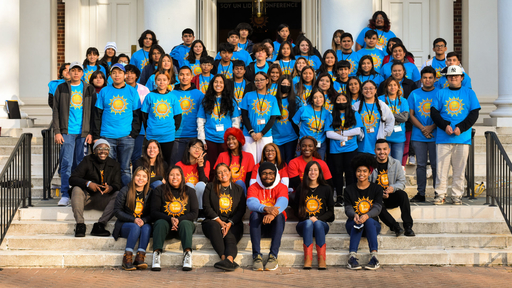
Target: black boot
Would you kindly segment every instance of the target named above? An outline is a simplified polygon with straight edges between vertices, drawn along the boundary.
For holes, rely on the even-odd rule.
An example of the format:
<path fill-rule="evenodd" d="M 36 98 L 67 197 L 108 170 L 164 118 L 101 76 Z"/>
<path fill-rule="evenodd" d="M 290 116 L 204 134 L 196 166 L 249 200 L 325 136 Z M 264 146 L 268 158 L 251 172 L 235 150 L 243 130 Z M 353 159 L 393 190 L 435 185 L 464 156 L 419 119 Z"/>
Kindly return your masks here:
<path fill-rule="evenodd" d="M 395 232 L 396 236 L 397 237 L 398 237 L 403 234 L 404 234 L 404 230 L 402 229 L 398 223 L 396 223 L 394 227 L 391 230 Z"/>
<path fill-rule="evenodd" d="M 106 231 L 104 224 L 100 223 L 94 223 L 91 233 L 92 236 L 97 236 L 108 237 L 112 234 L 107 230 Z"/>
<path fill-rule="evenodd" d="M 335 207 L 343 207 L 343 196 L 337 196 L 335 204 Z"/>
<path fill-rule="evenodd" d="M 412 227 L 404 227 L 405 231 L 404 235 L 410 237 L 414 237 L 415 235 L 414 230 L 413 232 Z"/>
<path fill-rule="evenodd" d="M 410 199 L 410 202 L 425 202 L 425 196 L 421 196 L 420 194 L 416 194 L 413 198 Z"/>
<path fill-rule="evenodd" d="M 85 237 L 86 231 L 86 225 L 83 223 L 78 223 L 76 224 L 75 233 L 75 237 Z"/>
<path fill-rule="evenodd" d="M 133 262 L 133 252 L 125 251 L 123 258 L 122 266 L 123 270 L 132 271 L 137 269 L 133 266 L 132 260 Z"/>

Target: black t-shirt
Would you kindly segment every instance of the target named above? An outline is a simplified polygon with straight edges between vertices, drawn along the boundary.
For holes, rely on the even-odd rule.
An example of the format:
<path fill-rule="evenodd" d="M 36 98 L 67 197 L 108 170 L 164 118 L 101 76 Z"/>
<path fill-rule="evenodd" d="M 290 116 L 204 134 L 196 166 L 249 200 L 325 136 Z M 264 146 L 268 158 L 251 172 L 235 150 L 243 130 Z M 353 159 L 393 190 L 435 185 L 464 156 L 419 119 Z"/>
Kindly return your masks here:
<path fill-rule="evenodd" d="M 378 216 L 382 207 L 383 195 L 382 188 L 378 185 L 374 183 L 370 183 L 369 187 L 363 190 L 357 188 L 357 183 L 352 183 L 354 184 L 349 185 L 345 191 L 344 204 L 347 216 L 352 219 L 354 212 L 360 215 L 367 214 L 375 220 L 378 221 Z M 373 208 L 377 208 L 373 211 L 372 210 Z"/>
<path fill-rule="evenodd" d="M 310 218 L 309 217 L 315 216 L 319 220 L 326 222 L 330 222 L 334 221 L 334 205 L 333 194 L 331 188 L 327 185 L 319 186 L 312 191 L 314 189 L 308 189 L 305 199 L 305 207 L 306 213 L 305 217 L 300 217 L 298 212 L 300 203 L 298 203 L 300 196 L 302 192 L 302 186 L 297 190 L 295 200 L 292 204 L 296 214 L 301 222 Z"/>
<path fill-rule="evenodd" d="M 377 168 L 378 174 L 377 178 L 376 183 L 381 186 L 384 190 L 388 188 L 389 187 L 388 170 L 387 172 L 388 166 L 388 161 L 384 162 L 386 163 L 378 163 L 378 167 Z"/>

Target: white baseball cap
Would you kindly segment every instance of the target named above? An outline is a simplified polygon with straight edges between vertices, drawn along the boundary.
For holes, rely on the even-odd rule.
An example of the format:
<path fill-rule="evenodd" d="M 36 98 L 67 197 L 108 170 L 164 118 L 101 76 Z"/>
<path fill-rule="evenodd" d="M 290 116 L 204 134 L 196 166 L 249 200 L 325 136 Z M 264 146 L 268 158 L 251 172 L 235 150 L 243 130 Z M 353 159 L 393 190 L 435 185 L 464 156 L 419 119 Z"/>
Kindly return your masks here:
<path fill-rule="evenodd" d="M 69 67 L 69 71 L 70 70 L 75 67 L 77 67 L 81 69 L 82 71 L 83 69 L 82 64 L 76 61 L 75 61 L 71 63 Z"/>
<path fill-rule="evenodd" d="M 452 65 L 447 68 L 446 76 L 463 75 L 463 72 L 460 66 L 456 65 Z"/>
<path fill-rule="evenodd" d="M 109 48 L 115 49 L 113 50 L 117 52 L 117 49 L 116 42 L 107 42 L 107 43 L 104 50 L 105 51 Z"/>

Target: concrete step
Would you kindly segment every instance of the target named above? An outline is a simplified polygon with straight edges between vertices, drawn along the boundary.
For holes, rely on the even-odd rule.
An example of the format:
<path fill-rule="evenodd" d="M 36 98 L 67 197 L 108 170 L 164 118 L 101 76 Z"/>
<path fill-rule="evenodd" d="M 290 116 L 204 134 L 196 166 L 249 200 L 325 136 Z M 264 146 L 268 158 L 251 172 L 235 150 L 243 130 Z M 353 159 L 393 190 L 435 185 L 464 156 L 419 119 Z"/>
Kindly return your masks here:
<path fill-rule="evenodd" d="M 12 145 L 12 146 L 16 145 L 19 140 L 19 137 L 13 137 L 5 136 L 1 136 L 0 139 L 0 145 Z M 39 135 L 33 135 L 32 140 L 31 142 L 32 146 L 37 145 L 43 145 L 43 139 L 41 135 L 41 133 L 37 134 Z"/>
<path fill-rule="evenodd" d="M 396 237 L 392 235 L 378 235 L 379 248 L 393 250 L 431 249 L 472 248 L 503 249 L 508 248 L 511 243 L 512 237 L 511 233 L 487 235 L 483 234 L 418 234 L 414 237 Z M 71 235 L 34 235 L 24 236 L 20 235 L 14 236 L 7 235 L 0 248 L 4 250 L 73 250 L 77 248 L 88 250 L 123 250 L 126 245 L 126 239 L 120 238 L 116 241 L 111 237 L 97 237 L 91 236 L 76 238 Z M 327 247 L 335 247 L 339 249 L 349 249 L 350 236 L 346 234 L 327 234 L 326 239 Z M 299 251 L 303 250 L 303 239 L 298 235 L 287 234 L 282 236 L 280 248 L 285 249 L 293 249 Z M 192 241 L 192 250 L 198 250 L 213 249 L 210 240 L 203 235 L 195 234 Z M 181 250 L 181 242 L 177 239 L 165 240 L 164 250 Z M 238 249 L 242 250 L 251 249 L 252 245 L 249 235 L 245 234 L 238 244 Z M 270 249 L 271 238 L 265 238 L 260 241 L 261 249 Z M 369 246 L 366 238 L 362 238 L 358 247 L 362 250 Z M 152 251 L 152 240 L 147 250 Z"/>
<path fill-rule="evenodd" d="M 0 145 L 0 155 L 10 155 L 12 152 L 15 146 L 13 145 Z M 33 154 L 42 154 L 43 152 L 43 146 L 41 145 L 32 145 L 31 149 Z"/>
<path fill-rule="evenodd" d="M 379 250 L 379 259 L 381 266 L 404 265 L 510 265 L 512 261 L 512 249 L 478 249 L 457 249 L 413 250 L 409 251 L 399 250 Z M 85 250 L 63 251 L 52 251 L 42 250 L 18 251 L 0 251 L 0 256 L 2 260 L 2 267 L 45 267 L 52 268 L 91 267 L 120 267 L 122 262 L 123 254 L 122 250 L 110 251 Z M 303 251 L 281 249 L 278 256 L 279 267 L 302 267 L 304 258 Z M 193 267 L 197 268 L 206 266 L 210 267 L 220 260 L 217 254 L 212 250 L 205 251 L 194 251 L 192 255 Z M 346 266 L 348 258 L 348 250 L 328 249 L 326 255 L 326 261 L 328 266 Z M 183 255 L 181 251 L 164 251 L 161 256 L 161 267 L 181 267 Z M 234 260 L 242 266 L 250 269 L 252 265 L 252 251 L 243 249 Z M 364 247 L 358 255 L 359 263 L 363 265 L 369 261 L 370 255 Z M 145 261 L 151 266 L 153 254 L 148 252 Z M 314 252 L 313 267 L 317 265 L 316 251 Z M 262 250 L 264 261 L 268 258 L 266 250 Z"/>

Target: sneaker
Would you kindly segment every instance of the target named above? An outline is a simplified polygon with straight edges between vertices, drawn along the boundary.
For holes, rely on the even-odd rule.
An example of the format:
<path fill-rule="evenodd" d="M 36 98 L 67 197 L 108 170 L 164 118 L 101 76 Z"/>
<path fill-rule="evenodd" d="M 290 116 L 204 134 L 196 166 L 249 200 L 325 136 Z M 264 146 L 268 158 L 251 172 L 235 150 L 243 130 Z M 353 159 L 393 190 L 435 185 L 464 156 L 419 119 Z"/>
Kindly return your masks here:
<path fill-rule="evenodd" d="M 263 271 L 264 268 L 261 255 L 259 255 L 253 259 L 253 270 L 256 271 Z"/>
<path fill-rule="evenodd" d="M 421 194 L 416 194 L 412 199 L 411 197 L 410 202 L 424 202 L 426 201 L 425 196 L 419 195 Z"/>
<path fill-rule="evenodd" d="M 192 269 L 192 253 L 191 251 L 188 251 L 184 252 L 183 260 L 183 264 L 182 269 L 184 271 L 191 271 Z"/>
<path fill-rule="evenodd" d="M 85 237 L 86 231 L 86 225 L 83 223 L 78 223 L 76 224 L 75 233 L 75 237 Z"/>
<path fill-rule="evenodd" d="M 445 197 L 439 196 L 441 195 L 436 195 L 433 202 L 434 205 L 443 205 L 445 202 Z"/>
<path fill-rule="evenodd" d="M 274 257 L 274 255 L 270 254 L 269 258 L 266 264 L 265 265 L 265 271 L 272 271 L 277 269 L 278 267 L 278 262 L 277 258 Z"/>
<path fill-rule="evenodd" d="M 94 223 L 93 228 L 91 232 L 91 235 L 94 236 L 108 237 L 112 234 L 107 230 L 105 229 L 105 225 L 101 223 Z"/>
<path fill-rule="evenodd" d="M 409 156 L 409 163 L 410 165 L 414 165 L 418 164 L 416 162 L 416 157 L 414 156 Z"/>
<path fill-rule="evenodd" d="M 375 270 L 379 268 L 380 268 L 380 264 L 378 260 L 374 255 L 370 260 L 369 262 L 365 267 L 365 269 L 370 270 Z"/>
<path fill-rule="evenodd" d="M 70 198 L 68 197 L 61 197 L 61 198 L 58 203 L 58 206 L 68 206 L 70 203 Z"/>
<path fill-rule="evenodd" d="M 234 262 L 229 261 L 228 259 L 224 259 L 214 264 L 214 267 L 220 269 L 227 271 L 234 271 L 237 267 L 238 269 L 238 264 L 237 264 Z"/>
<path fill-rule="evenodd" d="M 361 265 L 357 262 L 358 259 L 352 256 L 353 257 L 350 257 L 347 263 L 347 268 L 353 270 L 357 270 L 362 269 Z"/>
<path fill-rule="evenodd" d="M 154 251 L 153 254 L 152 266 L 151 270 L 154 271 L 161 271 L 160 260 L 161 252 L 159 251 Z"/>
<path fill-rule="evenodd" d="M 452 201 L 453 205 L 462 205 L 462 201 L 461 198 L 452 198 Z"/>

